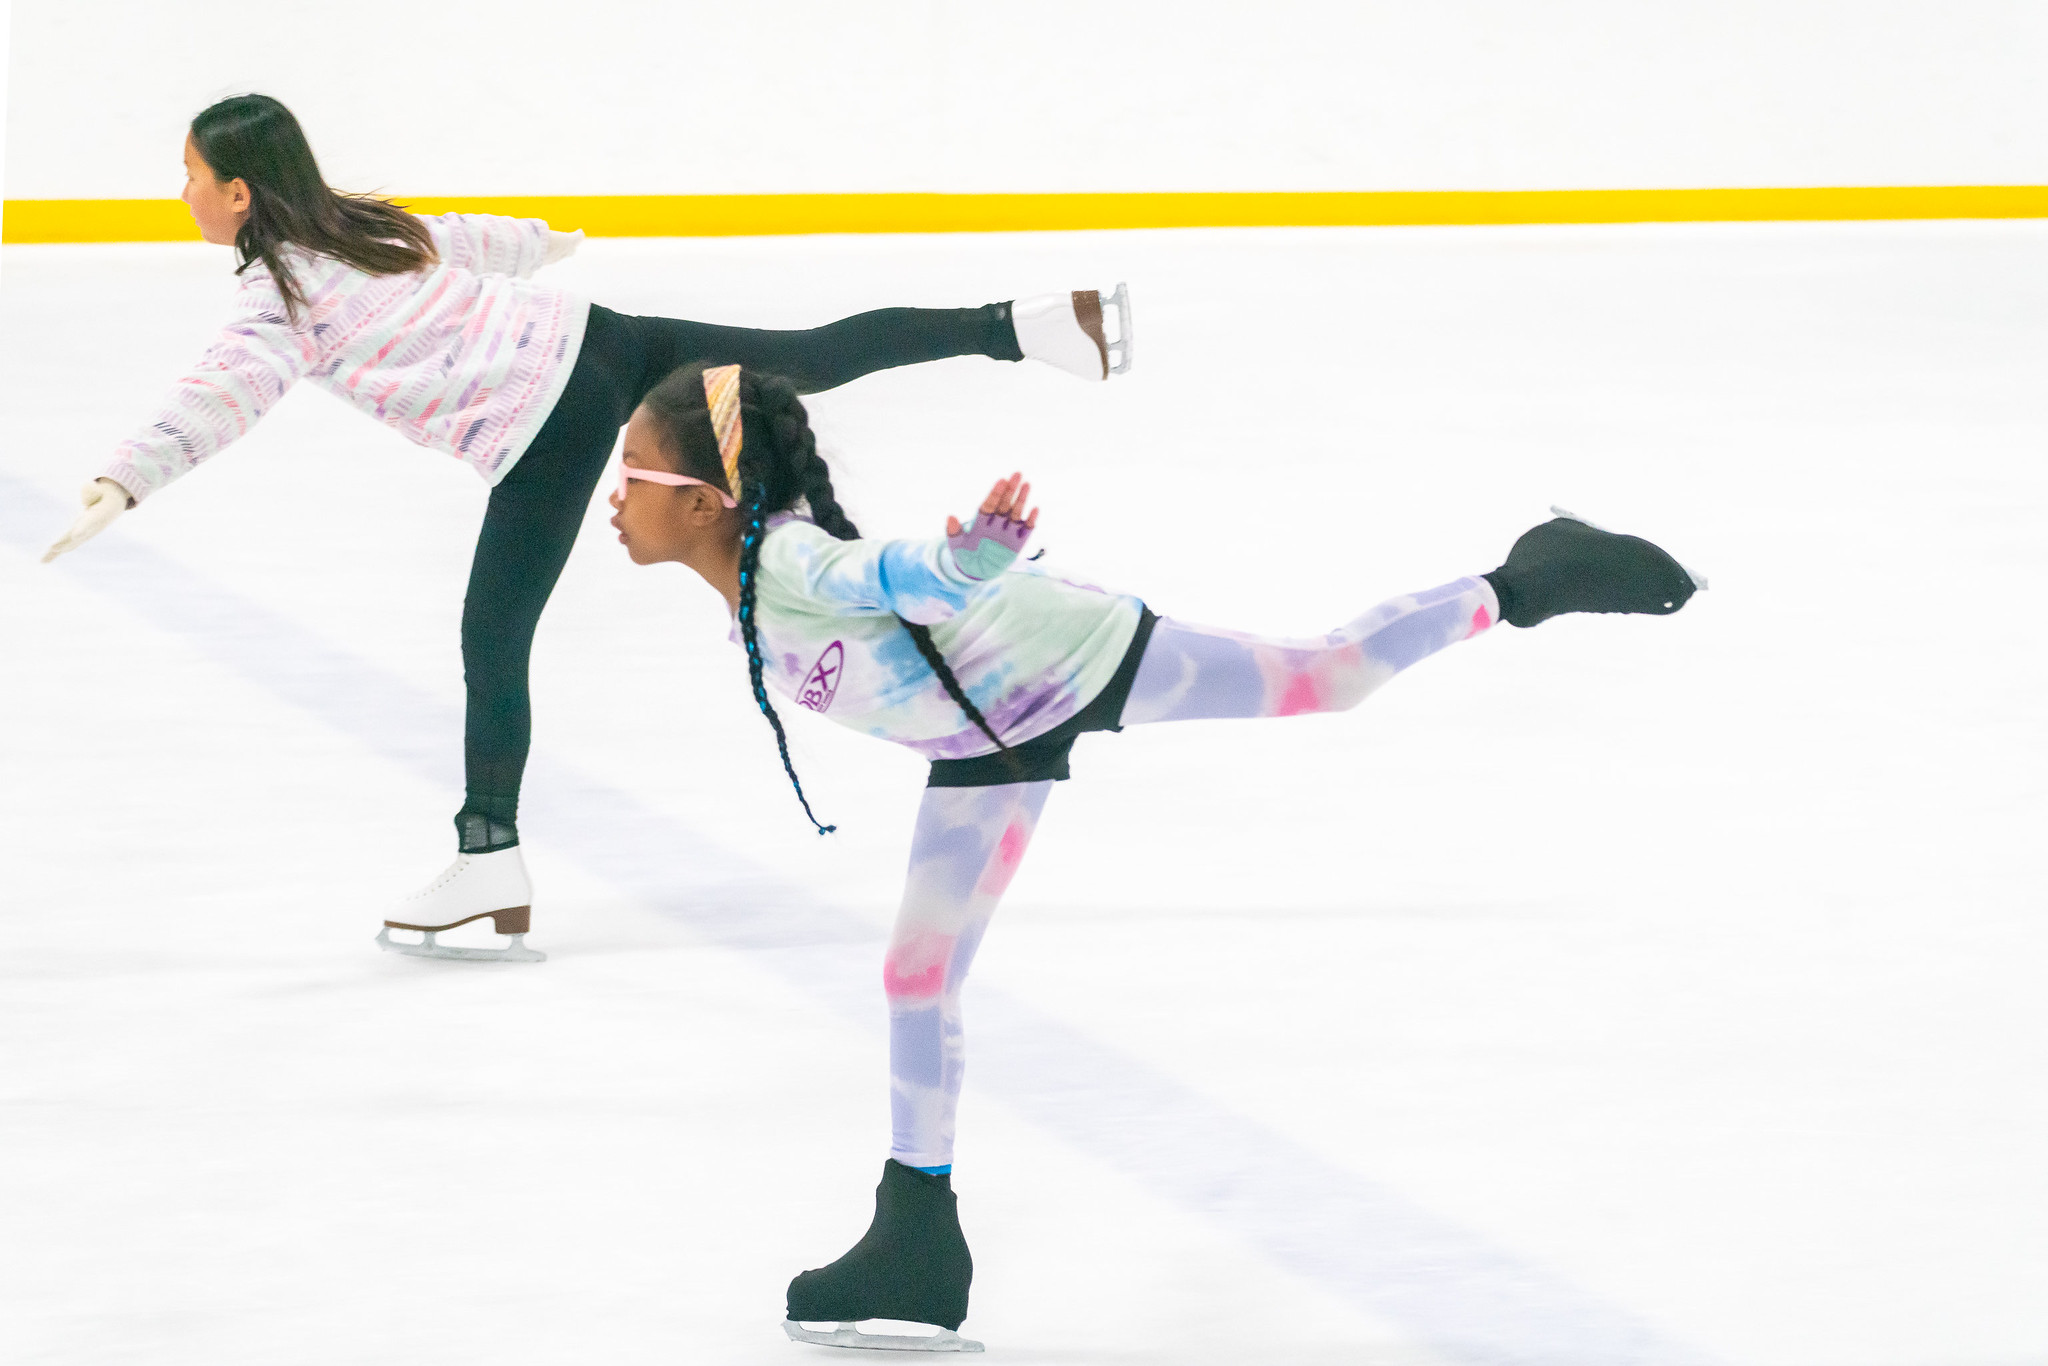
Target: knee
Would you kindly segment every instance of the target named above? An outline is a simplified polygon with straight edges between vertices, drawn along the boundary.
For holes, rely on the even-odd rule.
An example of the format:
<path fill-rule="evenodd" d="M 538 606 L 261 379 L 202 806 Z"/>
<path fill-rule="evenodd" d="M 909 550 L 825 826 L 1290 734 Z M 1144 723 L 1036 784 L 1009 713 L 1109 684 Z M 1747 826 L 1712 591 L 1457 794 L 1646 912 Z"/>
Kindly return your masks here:
<path fill-rule="evenodd" d="M 883 982 L 885 993 L 892 1005 L 913 1005 L 934 1001 L 945 993 L 956 937 L 927 930 L 900 935 L 891 941 L 883 964 Z"/>

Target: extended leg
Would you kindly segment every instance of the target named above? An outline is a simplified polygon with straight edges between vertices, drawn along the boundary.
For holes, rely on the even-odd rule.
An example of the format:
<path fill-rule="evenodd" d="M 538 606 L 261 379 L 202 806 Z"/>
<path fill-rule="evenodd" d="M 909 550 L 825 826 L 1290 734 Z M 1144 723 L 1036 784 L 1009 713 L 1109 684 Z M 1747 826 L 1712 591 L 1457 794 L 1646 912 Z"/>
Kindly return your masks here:
<path fill-rule="evenodd" d="M 691 363 L 736 364 L 785 376 L 803 393 L 822 392 L 879 370 L 967 355 L 981 355 L 1004 360 L 1022 360 L 1006 303 L 958 310 L 890 308 L 858 314 L 816 328 L 796 330 L 755 329 L 651 317 L 635 319 L 647 339 L 649 366 L 643 377 L 642 393 L 679 366 Z"/>
<path fill-rule="evenodd" d="M 1657 545 L 1637 537 L 1612 533 L 1554 509 L 1561 515 L 1523 534 L 1499 569 L 1389 601 L 1320 639 L 1273 639 L 1161 619 L 1147 647 L 1120 718 L 1124 724 L 1196 719 L 1280 716 L 1349 709 L 1407 667 L 1504 619 L 1516 627 L 1532 626 L 1566 612 L 1666 615 L 1680 610 L 1704 583 Z"/>
<path fill-rule="evenodd" d="M 1011 361 L 1033 358 L 1086 379 L 1101 380 L 1130 368 L 1131 312 L 1127 291 L 1121 285 L 1107 300 L 1092 290 L 1006 301 L 971 309 L 886 308 L 863 313 L 807 330 L 765 330 L 650 317 L 629 320 L 642 337 L 647 361 L 637 393 L 644 393 L 678 366 L 691 363 L 736 364 L 781 374 L 805 394 L 828 390 L 875 371 L 958 356 L 977 355 Z M 1116 320 L 1115 337 L 1105 331 L 1105 307 Z"/>
<path fill-rule="evenodd" d="M 1283 716 L 1350 709 L 1405 668 L 1450 645 L 1486 630 L 1499 616 L 1494 590 L 1483 578 L 1464 578 L 1428 591 L 1389 600 L 1328 635 L 1310 639 L 1265 638 L 1161 618 L 1146 649 L 1120 719 L 1127 725 L 1176 720 Z"/>

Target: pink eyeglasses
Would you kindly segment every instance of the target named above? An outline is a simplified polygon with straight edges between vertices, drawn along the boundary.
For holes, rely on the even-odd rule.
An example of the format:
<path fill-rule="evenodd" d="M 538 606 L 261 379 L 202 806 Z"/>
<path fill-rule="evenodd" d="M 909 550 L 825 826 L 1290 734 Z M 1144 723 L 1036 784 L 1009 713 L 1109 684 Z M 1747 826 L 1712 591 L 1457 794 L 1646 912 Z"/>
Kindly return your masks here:
<path fill-rule="evenodd" d="M 620 468 L 620 477 L 617 490 L 617 497 L 622 504 L 627 496 L 629 480 L 637 479 L 672 486 L 700 485 L 710 489 L 720 498 L 727 509 L 737 508 L 737 502 L 728 493 L 707 481 L 687 476 L 626 465 L 622 462 Z"/>

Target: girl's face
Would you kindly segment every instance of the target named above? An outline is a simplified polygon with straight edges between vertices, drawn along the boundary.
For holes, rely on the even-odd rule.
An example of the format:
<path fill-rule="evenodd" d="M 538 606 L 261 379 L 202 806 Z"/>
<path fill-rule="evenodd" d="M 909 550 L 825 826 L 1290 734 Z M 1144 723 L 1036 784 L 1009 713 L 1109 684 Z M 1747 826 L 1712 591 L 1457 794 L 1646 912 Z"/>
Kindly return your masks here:
<path fill-rule="evenodd" d="M 252 199 L 246 181 L 240 178 L 222 183 L 200 154 L 188 133 L 184 148 L 184 161 L 188 177 L 181 197 L 187 204 L 206 242 L 218 245 L 232 245 L 249 212 Z"/>
<path fill-rule="evenodd" d="M 725 508 L 717 493 L 702 485 L 669 486 L 642 480 L 628 480 L 623 498 L 616 490 L 608 499 L 616 514 L 611 520 L 631 558 L 638 564 L 678 561 L 697 566 L 709 562 L 737 545 L 740 533 L 739 512 Z M 623 458 L 627 466 L 680 474 L 661 439 L 660 429 L 646 407 L 637 408 L 625 428 Z"/>

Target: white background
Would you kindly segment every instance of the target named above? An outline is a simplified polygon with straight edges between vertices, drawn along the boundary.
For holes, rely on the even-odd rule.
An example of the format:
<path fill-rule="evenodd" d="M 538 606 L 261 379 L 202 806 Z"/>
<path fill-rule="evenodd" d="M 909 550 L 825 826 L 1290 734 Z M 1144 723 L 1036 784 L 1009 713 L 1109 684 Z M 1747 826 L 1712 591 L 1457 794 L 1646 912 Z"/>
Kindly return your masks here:
<path fill-rule="evenodd" d="M 179 140 L 191 115 L 217 96 L 253 89 L 277 95 L 298 112 L 337 185 L 415 194 L 1555 188 L 1867 184 L 2044 183 L 2048 174 L 2048 7 L 2035 0 L 1328 0 L 970 3 L 953 0 L 660 0 L 352 0 L 17 0 L 6 187 L 8 197 L 172 197 L 180 186 Z"/>

